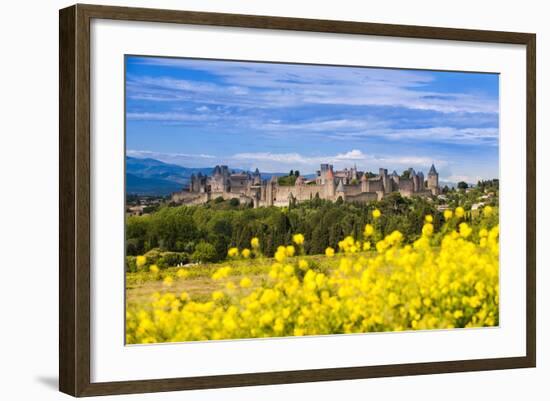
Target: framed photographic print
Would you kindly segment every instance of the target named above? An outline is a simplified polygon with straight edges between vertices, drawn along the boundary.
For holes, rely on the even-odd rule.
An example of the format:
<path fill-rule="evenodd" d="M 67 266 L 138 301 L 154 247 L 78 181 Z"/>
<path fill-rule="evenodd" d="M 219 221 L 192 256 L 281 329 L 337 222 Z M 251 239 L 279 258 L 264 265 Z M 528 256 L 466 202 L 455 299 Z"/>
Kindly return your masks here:
<path fill-rule="evenodd" d="M 76 5 L 60 11 L 60 391 L 76 396 L 115 394 L 535 367 L 535 34 L 132 8 Z"/>

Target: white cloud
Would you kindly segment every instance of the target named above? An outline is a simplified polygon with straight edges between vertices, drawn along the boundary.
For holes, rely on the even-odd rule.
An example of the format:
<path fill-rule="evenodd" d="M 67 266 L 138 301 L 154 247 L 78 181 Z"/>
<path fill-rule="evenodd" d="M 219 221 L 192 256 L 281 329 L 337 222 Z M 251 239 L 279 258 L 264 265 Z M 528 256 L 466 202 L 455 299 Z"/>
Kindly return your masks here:
<path fill-rule="evenodd" d="M 481 180 L 488 179 L 478 175 L 452 175 L 440 178 L 440 181 L 450 182 L 457 183 L 461 181 L 463 181 L 469 184 L 474 184 Z"/>
<path fill-rule="evenodd" d="M 129 77 L 128 86 L 129 98 L 156 100 L 191 100 L 211 104 L 221 104 L 256 108 L 271 107 L 289 107 L 310 104 L 318 104 L 403 107 L 418 110 L 429 110 L 447 113 L 465 112 L 490 113 L 498 113 L 498 100 L 484 95 L 456 92 L 452 93 L 440 93 L 425 88 L 433 79 L 428 73 L 419 71 L 363 68 L 324 67 L 307 65 L 293 65 L 290 69 L 288 64 L 229 62 L 159 58 L 143 58 L 136 62 L 143 64 L 176 67 L 208 72 L 218 77 L 218 83 L 194 81 L 164 77 Z"/>
<path fill-rule="evenodd" d="M 143 150 L 127 150 L 126 153 L 129 156 L 139 158 L 153 158 L 157 159 L 161 161 L 172 163 L 177 161 L 182 158 L 189 159 L 208 159 L 210 164 L 212 161 L 212 159 L 216 159 L 216 156 L 208 154 L 197 154 L 175 153 L 168 153 L 151 151 Z"/>
<path fill-rule="evenodd" d="M 332 155 L 322 155 L 308 156 L 296 153 L 249 152 L 236 154 L 227 158 L 227 163 L 241 167 L 251 169 L 258 167 L 261 171 L 272 172 L 277 172 L 295 169 L 308 173 L 316 171 L 321 163 L 329 163 L 334 165 L 336 169 L 350 168 L 356 165 L 358 169 L 363 170 L 376 171 L 380 168 L 387 168 L 391 170 L 400 170 L 412 167 L 420 171 L 425 170 L 426 172 L 433 161 L 439 166 L 444 166 L 448 163 L 443 160 L 435 160 L 431 157 L 425 157 L 421 156 L 413 157 L 408 156 L 404 157 L 392 155 L 368 155 L 357 149 L 353 149 L 349 151 Z"/>

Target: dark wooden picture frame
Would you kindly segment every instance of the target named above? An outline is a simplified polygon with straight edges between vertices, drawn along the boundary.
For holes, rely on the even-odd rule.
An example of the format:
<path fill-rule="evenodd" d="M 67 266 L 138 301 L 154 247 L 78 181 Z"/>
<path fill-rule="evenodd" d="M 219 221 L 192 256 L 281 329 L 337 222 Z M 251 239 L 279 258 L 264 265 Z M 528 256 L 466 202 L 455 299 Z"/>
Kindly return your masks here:
<path fill-rule="evenodd" d="M 228 387 L 351 379 L 534 367 L 536 363 L 536 269 L 535 262 L 536 240 L 536 128 L 535 80 L 536 68 L 536 34 L 381 24 L 354 22 L 165 10 L 86 5 L 76 5 L 60 10 L 59 23 L 60 30 L 59 113 L 60 138 L 59 203 L 60 228 L 59 351 L 59 391 L 75 396 L 83 396 Z M 90 347 L 90 173 L 90 23 L 93 18 L 102 19 L 155 22 L 348 34 L 513 44 L 526 45 L 527 99 L 526 139 L 527 143 L 526 244 L 526 356 L 517 357 L 322 369 L 147 380 L 92 383 L 90 377 L 91 352 Z"/>

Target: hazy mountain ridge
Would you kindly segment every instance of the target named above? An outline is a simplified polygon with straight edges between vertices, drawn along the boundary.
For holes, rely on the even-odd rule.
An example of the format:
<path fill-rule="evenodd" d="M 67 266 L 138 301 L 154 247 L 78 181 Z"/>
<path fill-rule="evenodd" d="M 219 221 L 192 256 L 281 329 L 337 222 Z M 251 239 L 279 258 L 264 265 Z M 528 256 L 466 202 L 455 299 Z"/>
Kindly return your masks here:
<path fill-rule="evenodd" d="M 188 167 L 167 163 L 151 158 L 138 158 L 126 156 L 126 191 L 128 194 L 151 195 L 168 195 L 173 192 L 181 190 L 189 185 L 191 175 L 200 173 L 204 175 L 211 175 L 215 166 L 198 168 Z M 289 173 L 261 173 L 263 179 L 269 179 L 273 176 L 279 177 L 287 175 Z M 232 168 L 230 165 L 230 171 L 240 172 L 248 170 L 238 168 Z M 311 178 L 315 176 L 311 174 L 304 177 Z"/>

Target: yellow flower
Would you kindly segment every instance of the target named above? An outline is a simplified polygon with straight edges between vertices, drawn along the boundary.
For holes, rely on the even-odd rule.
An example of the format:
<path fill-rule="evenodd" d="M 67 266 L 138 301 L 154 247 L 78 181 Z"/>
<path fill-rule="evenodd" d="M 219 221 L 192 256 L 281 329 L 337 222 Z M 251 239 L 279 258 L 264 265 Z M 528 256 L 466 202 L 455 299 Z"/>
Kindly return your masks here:
<path fill-rule="evenodd" d="M 211 276 L 213 280 L 219 280 L 228 277 L 232 270 L 231 267 L 227 266 L 224 266 L 215 271 Z"/>
<path fill-rule="evenodd" d="M 187 277 L 189 274 L 189 272 L 185 269 L 178 269 L 177 273 L 176 271 L 176 276 L 183 279 Z"/>
<path fill-rule="evenodd" d="M 471 234 L 472 230 L 468 225 L 469 224 L 462 222 L 464 223 L 460 223 L 459 228 L 459 233 L 462 237 L 466 238 Z"/>
<path fill-rule="evenodd" d="M 450 210 L 445 210 L 443 214 L 446 221 L 447 220 L 448 220 L 452 218 L 453 216 L 453 212 Z"/>
<path fill-rule="evenodd" d="M 254 248 L 259 248 L 260 244 L 259 239 L 257 237 L 253 237 L 251 240 L 251 247 Z"/>
<path fill-rule="evenodd" d="M 459 206 L 455 209 L 455 213 L 458 218 L 462 218 L 464 216 L 465 212 L 463 208 Z"/>
<path fill-rule="evenodd" d="M 374 227 L 370 224 L 366 224 L 364 231 L 365 238 L 371 236 L 374 232 Z"/>
<path fill-rule="evenodd" d="M 372 211 L 372 215 L 374 219 L 379 219 L 377 218 L 381 217 L 381 213 L 379 209 L 376 209 Z"/>
<path fill-rule="evenodd" d="M 426 215 L 425 218 L 425 222 L 428 223 L 432 223 L 433 221 L 433 216 L 431 215 Z"/>
<path fill-rule="evenodd" d="M 304 242 L 304 236 L 301 234 L 297 234 L 293 235 L 293 241 L 298 245 L 302 245 Z"/>
<path fill-rule="evenodd" d="M 215 301 L 217 301 L 223 298 L 224 297 L 224 293 L 221 291 L 214 291 L 212 294 L 212 299 Z"/>
<path fill-rule="evenodd" d="M 247 277 L 243 277 L 240 281 L 240 285 L 242 288 L 246 288 L 250 287 L 252 283 L 251 279 Z"/>
<path fill-rule="evenodd" d="M 288 259 L 289 248 L 281 245 L 276 253 L 284 263 L 273 260 L 266 267 L 267 257 L 248 263 L 233 261 L 220 265 L 213 275 L 204 292 L 192 297 L 184 291 L 180 296 L 166 288 L 159 293 L 158 286 L 152 282 L 155 293 L 143 301 L 129 304 L 126 313 L 126 337 L 129 344 L 145 343 L 252 338 L 297 335 L 326 335 L 338 332 L 351 333 L 494 326 L 499 324 L 499 227 L 488 225 L 492 220 L 473 219 L 471 223 L 462 222 L 457 228 L 447 226 L 436 236 L 433 222 L 424 221 L 422 236 L 417 240 L 405 238 L 397 229 L 376 243 L 372 238 L 359 241 L 350 236 L 341 239 L 339 255 L 330 247 L 325 250 L 325 256 L 299 257 L 294 261 Z M 156 267 L 158 275 L 146 275 L 145 280 L 153 281 L 162 278 L 169 283 L 188 269 L 180 269 L 170 276 Z M 240 279 L 215 282 L 232 274 L 233 268 Z M 375 245 L 378 250 L 360 254 L 353 253 Z M 493 216 L 499 213 L 495 206 Z M 413 242 L 400 245 L 407 240 Z"/>
<path fill-rule="evenodd" d="M 369 241 L 365 241 L 363 244 L 363 251 L 368 251 L 371 247 L 371 243 Z"/>
<path fill-rule="evenodd" d="M 158 273 L 159 271 L 159 269 L 157 265 L 153 265 L 149 266 L 149 271 L 153 273 Z"/>
<path fill-rule="evenodd" d="M 170 276 L 166 276 L 168 277 L 165 277 L 163 281 L 163 285 L 168 287 L 172 285 L 173 283 L 173 278 Z"/>
<path fill-rule="evenodd" d="M 231 247 L 228 251 L 228 256 L 230 257 L 234 257 L 238 256 L 239 252 L 238 248 L 234 247 Z"/>
<path fill-rule="evenodd" d="M 422 229 L 422 234 L 426 236 L 430 236 L 433 234 L 434 228 L 433 224 L 429 223 L 425 223 Z"/>
<path fill-rule="evenodd" d="M 244 248 L 246 249 L 243 249 L 241 253 L 244 258 L 249 258 L 251 254 L 251 252 L 248 248 Z"/>
<path fill-rule="evenodd" d="M 290 257 L 294 256 L 295 252 L 295 250 L 294 246 L 290 245 L 289 244 L 286 248 L 286 255 Z"/>
<path fill-rule="evenodd" d="M 483 212 L 484 216 L 487 217 L 491 216 L 493 212 L 493 208 L 490 206 L 488 205 L 484 207 Z"/>
<path fill-rule="evenodd" d="M 138 268 L 140 268 L 144 266 L 146 264 L 147 260 L 146 256 L 143 256 L 141 255 L 136 257 L 136 264 Z"/>
<path fill-rule="evenodd" d="M 280 246 L 275 253 L 274 258 L 280 263 L 282 263 L 286 258 L 286 248 L 282 246 Z"/>

